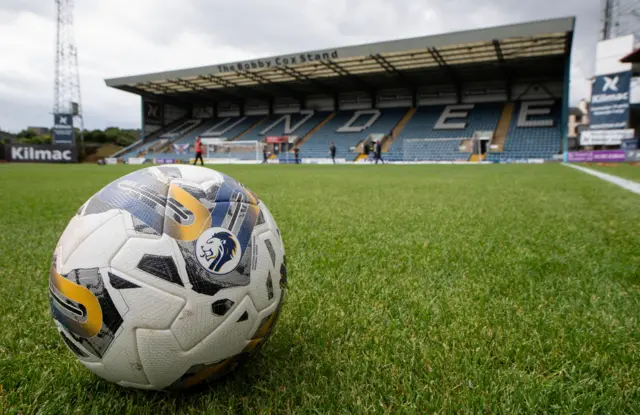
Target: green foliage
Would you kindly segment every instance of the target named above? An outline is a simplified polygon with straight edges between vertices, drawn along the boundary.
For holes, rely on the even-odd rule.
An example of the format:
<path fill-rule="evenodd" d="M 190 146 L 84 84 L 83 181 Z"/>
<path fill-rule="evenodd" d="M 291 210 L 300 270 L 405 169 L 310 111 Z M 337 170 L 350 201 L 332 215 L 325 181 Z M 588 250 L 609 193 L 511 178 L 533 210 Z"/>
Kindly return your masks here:
<path fill-rule="evenodd" d="M 55 243 L 78 207 L 99 189 L 137 166 L 49 165 L 0 165 L 0 195 L 0 212 L 0 413 L 320 413 L 640 413 L 640 197 L 593 177 L 559 165 L 431 166 L 218 166 L 220 170 L 247 185 L 267 204 L 282 232 L 288 259 L 289 290 L 282 314 L 271 338 L 257 356 L 229 378 L 195 391 L 173 394 L 128 390 L 95 377 L 67 350 L 54 328 L 48 304 L 48 269 Z"/>
<path fill-rule="evenodd" d="M 122 146 L 127 146 L 133 143 L 139 139 L 140 133 L 138 130 L 122 130 L 116 127 L 108 127 L 101 133 L 97 142 L 106 143 L 113 143 Z M 85 141 L 90 142 L 90 139 Z"/>
<path fill-rule="evenodd" d="M 122 129 L 115 127 L 110 127 L 104 130 L 85 130 L 84 135 L 84 141 L 87 143 L 96 143 L 103 144 L 110 143 L 122 146 L 127 146 L 138 140 L 140 136 L 140 131 L 132 129 Z M 24 144 L 51 144 L 51 135 L 37 135 L 33 130 L 24 130 L 17 134 L 17 141 Z M 75 134 L 77 142 L 79 139 L 80 131 L 76 129 Z"/>
<path fill-rule="evenodd" d="M 25 138 L 18 138 L 17 142 L 21 143 L 26 144 L 32 144 L 39 145 L 50 144 L 52 143 L 52 139 L 50 135 L 36 135 L 35 137 L 29 138 L 23 137 Z"/>
<path fill-rule="evenodd" d="M 20 139 L 31 140 L 37 137 L 38 135 L 33 130 L 27 129 L 25 130 L 23 130 L 18 133 L 17 136 Z"/>

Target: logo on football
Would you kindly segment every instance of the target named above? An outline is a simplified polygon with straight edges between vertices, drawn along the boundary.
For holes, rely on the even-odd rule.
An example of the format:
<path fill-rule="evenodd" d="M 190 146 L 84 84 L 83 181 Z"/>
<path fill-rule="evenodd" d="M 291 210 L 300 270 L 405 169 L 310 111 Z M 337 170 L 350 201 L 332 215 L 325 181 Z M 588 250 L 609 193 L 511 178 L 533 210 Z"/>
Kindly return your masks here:
<path fill-rule="evenodd" d="M 199 263 L 209 272 L 218 275 L 226 274 L 234 270 L 237 266 L 242 256 L 240 244 L 235 236 L 228 230 L 223 228 L 215 227 L 208 229 L 202 233 L 196 242 L 196 251 Z"/>

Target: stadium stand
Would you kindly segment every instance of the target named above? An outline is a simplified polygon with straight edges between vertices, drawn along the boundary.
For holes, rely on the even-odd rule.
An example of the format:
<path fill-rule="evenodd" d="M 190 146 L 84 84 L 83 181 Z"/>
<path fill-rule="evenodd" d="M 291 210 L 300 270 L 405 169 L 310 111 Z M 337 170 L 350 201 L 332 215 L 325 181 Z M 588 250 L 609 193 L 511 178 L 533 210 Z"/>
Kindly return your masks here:
<path fill-rule="evenodd" d="M 145 154 L 149 152 L 160 143 L 160 140 L 166 140 L 165 144 L 169 143 L 171 139 L 175 139 L 176 135 L 182 134 L 187 132 L 194 128 L 199 124 L 199 120 L 192 120 L 186 117 L 178 119 L 149 135 L 145 140 L 128 147 L 115 154 L 114 156 L 126 159 L 130 157 L 136 157 L 140 154 Z"/>
<path fill-rule="evenodd" d="M 242 136 L 242 140 L 262 140 L 267 136 L 281 136 L 285 135 L 303 137 L 324 119 L 329 114 L 325 112 L 307 111 L 305 112 L 286 114 L 276 114 L 269 116 L 257 127 Z"/>
<path fill-rule="evenodd" d="M 192 146 L 197 136 L 208 137 L 219 137 L 232 141 L 261 122 L 265 118 L 262 116 L 249 116 L 247 117 L 225 117 L 217 119 L 198 120 L 194 119 L 187 120 L 181 123 L 176 127 L 147 141 L 142 145 L 122 155 L 122 157 L 135 157 L 141 153 L 148 159 L 158 158 L 170 158 L 178 160 L 187 160 L 194 155 Z M 175 154 L 172 144 L 190 144 L 187 154 Z"/>
<path fill-rule="evenodd" d="M 406 108 L 393 108 L 389 109 L 350 111 L 341 111 L 314 134 L 301 147 L 301 158 L 327 158 L 330 142 L 334 141 L 336 148 L 336 158 L 345 158 L 351 162 L 358 154 L 350 149 L 372 134 L 390 134 L 394 127 L 406 113 Z"/>
<path fill-rule="evenodd" d="M 170 144 L 190 144 L 196 137 L 214 129 L 221 133 L 211 135 L 235 141 L 261 141 L 267 136 L 296 136 L 301 159 L 314 163 L 327 162 L 329 142 L 335 142 L 338 159 L 363 160 L 360 143 L 382 138 L 385 159 L 399 161 L 505 161 L 525 159 L 554 159 L 567 130 L 570 62 L 567 58 L 571 53 L 575 18 L 561 18 L 439 35 L 278 56 L 105 80 L 108 86 L 140 95 L 143 108 L 142 131 L 153 131 L 161 125 L 162 132 L 147 136 L 145 141 L 117 154 L 121 159 L 142 154 L 147 158 L 172 158 L 162 151 L 171 148 Z M 553 101 L 550 112 L 527 112 L 532 102 Z M 223 158 L 231 154 L 224 151 L 210 154 L 208 158 Z M 185 126 L 176 133 L 177 123 L 178 118 Z M 246 158 L 252 152 L 234 151 Z M 190 123 L 189 117 L 198 118 L 201 123 Z M 173 158 L 188 158 L 182 154 L 176 154 Z"/>
<path fill-rule="evenodd" d="M 486 103 L 449 106 L 430 106 L 418 108 L 397 139 L 392 145 L 387 156 L 389 160 L 402 160 L 413 161 L 418 160 L 441 161 L 468 160 L 471 153 L 458 150 L 461 142 L 466 139 L 471 139 L 476 131 L 494 131 L 498 122 L 503 105 L 502 103 Z"/>
<path fill-rule="evenodd" d="M 549 160 L 561 151 L 562 134 L 561 117 L 561 106 L 558 101 L 543 100 L 541 101 L 517 102 L 506 139 L 503 152 L 488 152 L 486 160 L 491 161 L 520 160 L 535 158 Z M 532 103 L 536 104 L 527 111 L 523 111 L 523 105 L 528 105 Z M 536 106 L 544 109 L 536 111 Z M 528 111 L 529 115 L 525 116 Z"/>
<path fill-rule="evenodd" d="M 263 120 L 265 119 L 265 115 L 259 115 L 257 116 L 250 116 L 242 117 L 238 119 L 233 119 L 232 123 L 233 127 L 226 131 L 223 136 L 230 140 L 235 140 L 239 139 L 249 132 L 263 124 Z"/>

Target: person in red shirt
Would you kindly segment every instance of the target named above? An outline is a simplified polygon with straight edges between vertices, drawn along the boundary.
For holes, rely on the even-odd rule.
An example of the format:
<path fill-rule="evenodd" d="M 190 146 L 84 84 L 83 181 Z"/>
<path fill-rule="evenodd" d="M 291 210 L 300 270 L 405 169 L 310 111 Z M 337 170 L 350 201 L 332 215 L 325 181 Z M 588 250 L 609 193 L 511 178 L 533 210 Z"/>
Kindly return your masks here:
<path fill-rule="evenodd" d="M 195 144 L 195 159 L 193 164 L 196 165 L 199 158 L 202 166 L 204 165 L 202 155 L 202 145 L 200 137 L 196 137 Z"/>

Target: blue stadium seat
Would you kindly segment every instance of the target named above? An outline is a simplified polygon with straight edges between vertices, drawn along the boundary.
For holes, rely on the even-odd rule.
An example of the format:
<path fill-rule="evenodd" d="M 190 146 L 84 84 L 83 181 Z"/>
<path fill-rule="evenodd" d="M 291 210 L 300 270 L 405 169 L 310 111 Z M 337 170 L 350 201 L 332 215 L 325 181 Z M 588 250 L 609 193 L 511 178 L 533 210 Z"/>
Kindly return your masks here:
<path fill-rule="evenodd" d="M 485 160 L 492 161 L 523 160 L 532 158 L 549 160 L 561 151 L 562 134 L 561 115 L 561 105 L 560 101 L 556 101 L 551 108 L 551 113 L 546 115 L 534 115 L 529 117 L 529 120 L 553 119 L 554 125 L 551 127 L 518 127 L 518 118 L 522 105 L 521 101 L 516 104 L 503 152 L 499 153 L 495 152 L 489 152 Z"/>
<path fill-rule="evenodd" d="M 332 119 L 310 137 L 310 138 L 305 144 L 301 146 L 300 158 L 327 158 L 328 156 L 330 142 L 334 141 L 336 148 L 336 158 L 345 158 L 349 161 L 353 160 L 358 154 L 350 151 L 350 147 L 356 146 L 361 141 L 365 139 L 371 134 L 389 134 L 402 117 L 406 112 L 407 108 L 395 108 L 393 109 L 380 109 L 380 115 L 371 126 L 361 131 L 347 132 L 338 132 L 337 130 L 347 124 L 352 118 L 356 111 L 341 111 Z M 363 116 L 352 124 L 358 126 L 365 122 L 369 119 L 369 116 Z"/>
<path fill-rule="evenodd" d="M 469 160 L 470 152 L 463 152 L 459 150 L 460 144 L 463 140 L 472 138 L 476 131 L 494 131 L 500 118 L 503 103 L 484 103 L 476 104 L 472 110 L 465 110 L 469 113 L 465 128 L 459 129 L 435 129 L 434 127 L 445 109 L 446 105 L 420 107 L 409 121 L 398 137 L 394 142 L 386 155 L 387 159 L 394 161 L 404 160 L 411 161 L 444 161 Z M 447 123 L 461 122 L 457 119 L 450 119 Z M 428 139 L 433 141 L 414 141 L 414 139 Z"/>
<path fill-rule="evenodd" d="M 281 122 L 263 134 L 262 131 L 284 116 L 284 114 L 275 114 L 268 117 L 255 128 L 242 137 L 241 140 L 254 141 L 261 141 L 267 136 L 277 136 L 288 135 L 302 137 L 306 135 L 311 130 L 328 116 L 329 112 L 316 112 L 302 124 L 289 134 L 285 133 L 285 123 Z M 306 115 L 298 113 L 289 114 L 291 127 L 293 127 L 304 119 Z"/>

